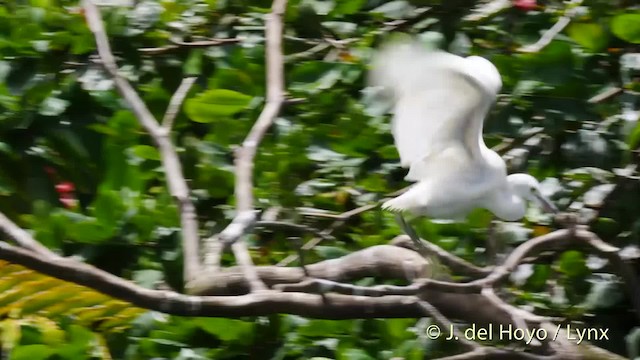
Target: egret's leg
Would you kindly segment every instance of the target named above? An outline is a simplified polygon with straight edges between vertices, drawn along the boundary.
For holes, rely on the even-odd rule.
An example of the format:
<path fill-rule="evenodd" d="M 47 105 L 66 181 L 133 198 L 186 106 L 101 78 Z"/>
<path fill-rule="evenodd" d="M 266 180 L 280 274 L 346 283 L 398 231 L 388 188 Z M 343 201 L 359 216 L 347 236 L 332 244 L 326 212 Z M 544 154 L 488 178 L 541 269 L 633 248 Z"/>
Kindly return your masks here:
<path fill-rule="evenodd" d="M 430 252 L 419 237 L 415 230 L 406 222 L 402 214 L 398 213 L 394 216 L 396 216 L 396 220 L 405 233 L 409 236 L 416 246 L 419 252 L 426 255 L 430 254 Z"/>
<path fill-rule="evenodd" d="M 486 253 L 488 262 L 492 265 L 497 265 L 497 260 L 498 246 L 496 236 L 496 226 L 495 215 L 491 221 L 487 230 L 487 238 Z"/>
<path fill-rule="evenodd" d="M 430 264 L 430 273 L 427 277 L 435 278 L 436 279 L 449 280 L 449 276 L 447 274 L 435 253 L 430 250 L 427 247 L 420 238 L 415 230 L 408 224 L 400 213 L 396 213 L 396 220 L 405 233 L 411 238 L 417 249 L 416 249 L 423 257 L 427 259 Z"/>

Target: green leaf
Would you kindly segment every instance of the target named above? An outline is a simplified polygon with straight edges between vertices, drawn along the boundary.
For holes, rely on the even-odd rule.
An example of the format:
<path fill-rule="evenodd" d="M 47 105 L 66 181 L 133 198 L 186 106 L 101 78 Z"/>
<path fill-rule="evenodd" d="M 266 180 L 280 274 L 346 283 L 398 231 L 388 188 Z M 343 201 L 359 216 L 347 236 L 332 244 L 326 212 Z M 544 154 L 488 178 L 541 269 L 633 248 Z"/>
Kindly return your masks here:
<path fill-rule="evenodd" d="M 44 360 L 48 358 L 56 352 L 50 347 L 46 345 L 37 344 L 30 345 L 20 346 L 13 350 L 10 357 L 11 360 Z"/>
<path fill-rule="evenodd" d="M 254 327 L 254 323 L 234 319 L 216 318 L 199 318 L 195 320 L 195 324 L 210 334 L 214 335 L 222 341 L 239 341 L 243 342 L 246 341 L 248 342 L 252 339 L 248 336 Z"/>
<path fill-rule="evenodd" d="M 640 14 L 622 14 L 614 17 L 611 22 L 611 29 L 614 34 L 621 39 L 636 44 L 640 44 Z"/>
<path fill-rule="evenodd" d="M 112 227 L 109 227 L 95 220 L 89 220 L 70 225 L 68 230 L 70 238 L 78 242 L 91 243 L 99 243 L 107 240 L 115 235 L 116 229 Z"/>
<path fill-rule="evenodd" d="M 367 3 L 367 0 L 338 0 L 332 12 L 332 15 L 347 15 L 356 13 L 361 8 Z"/>
<path fill-rule="evenodd" d="M 302 335 L 308 337 L 326 337 L 328 333 L 334 335 L 352 333 L 353 321 L 344 321 L 322 320 L 313 320 L 302 326 L 298 328 L 298 332 Z"/>
<path fill-rule="evenodd" d="M 627 143 L 630 149 L 633 150 L 640 146 L 640 122 L 638 122 L 634 128 L 629 134 L 627 139 Z"/>
<path fill-rule="evenodd" d="M 185 106 L 185 113 L 194 121 L 204 123 L 210 123 L 221 117 L 229 117 L 247 108 L 252 98 L 251 96 L 230 90 L 222 89 L 215 89 L 203 92 L 197 96 L 186 101 Z"/>
<path fill-rule="evenodd" d="M 150 160 L 160 160 L 160 155 L 158 151 L 155 147 L 147 145 L 137 145 L 132 148 L 134 154 L 139 157 L 143 159 Z"/>
<path fill-rule="evenodd" d="M 607 34 L 604 28 L 598 24 L 594 23 L 573 23 L 568 29 L 569 36 L 576 42 L 591 52 L 598 52 L 604 49 L 608 43 Z"/>
<path fill-rule="evenodd" d="M 543 289 L 546 285 L 547 279 L 549 278 L 551 271 L 549 266 L 537 264 L 533 266 L 533 273 L 527 278 L 526 283 L 526 287 L 534 291 L 539 291 Z"/>
<path fill-rule="evenodd" d="M 584 276 L 590 272 L 587 266 L 583 255 L 580 251 L 571 250 L 563 253 L 559 260 L 560 270 L 561 271 L 570 277 L 580 277 Z"/>
<path fill-rule="evenodd" d="M 112 227 L 116 227 L 126 211 L 125 205 L 123 203 L 123 199 L 119 191 L 103 188 L 98 191 L 96 199 L 92 205 L 92 212 L 98 222 L 104 226 Z"/>
<path fill-rule="evenodd" d="M 190 54 L 183 66 L 183 72 L 187 75 L 198 75 L 202 72 L 202 67 L 203 49 L 194 49 Z"/>
<path fill-rule="evenodd" d="M 342 360 L 373 360 L 374 358 L 367 354 L 368 353 L 361 349 L 350 348 L 339 352 L 338 355 L 337 359 Z"/>

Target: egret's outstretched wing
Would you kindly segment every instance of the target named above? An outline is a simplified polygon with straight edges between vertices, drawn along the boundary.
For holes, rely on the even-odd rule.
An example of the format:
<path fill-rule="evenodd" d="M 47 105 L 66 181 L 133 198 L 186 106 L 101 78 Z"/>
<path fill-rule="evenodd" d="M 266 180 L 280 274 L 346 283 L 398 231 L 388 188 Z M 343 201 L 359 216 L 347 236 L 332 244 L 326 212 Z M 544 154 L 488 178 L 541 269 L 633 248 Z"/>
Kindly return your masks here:
<path fill-rule="evenodd" d="M 487 112 L 501 86 L 500 75 L 493 65 L 486 60 L 476 57 L 465 58 L 439 51 L 429 51 L 414 43 L 401 43 L 386 46 L 375 56 L 371 76 L 372 85 L 382 86 L 391 91 L 395 102 L 395 112 L 392 126 L 395 142 L 399 152 L 402 166 L 411 168 L 407 179 L 417 181 L 426 173 L 427 159 L 453 147 L 463 149 L 463 155 L 473 158 L 479 156 L 483 122 Z"/>

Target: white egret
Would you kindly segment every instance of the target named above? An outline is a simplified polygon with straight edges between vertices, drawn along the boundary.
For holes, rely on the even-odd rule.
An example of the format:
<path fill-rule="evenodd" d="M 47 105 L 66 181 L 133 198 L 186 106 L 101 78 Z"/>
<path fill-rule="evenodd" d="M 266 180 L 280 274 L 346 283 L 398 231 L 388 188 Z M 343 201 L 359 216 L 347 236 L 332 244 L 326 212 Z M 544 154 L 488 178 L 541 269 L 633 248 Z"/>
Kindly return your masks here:
<path fill-rule="evenodd" d="M 416 183 L 405 193 L 384 203 L 381 208 L 391 211 L 441 219 L 462 220 L 475 208 L 486 208 L 502 220 L 515 221 L 525 216 L 527 201 L 535 202 L 546 211 L 557 212 L 556 207 L 542 194 L 539 182 L 529 174 L 507 174 L 505 163 L 500 156 L 485 145 L 482 136 L 483 122 L 502 86 L 501 76 L 496 68 L 490 61 L 478 56 L 462 57 L 442 51 L 428 50 L 414 41 L 386 45 L 374 56 L 371 73 L 371 85 L 383 87 L 392 97 L 394 104 L 392 131 L 402 166 L 410 168 L 405 179 Z M 415 240 L 413 232 L 399 215 L 398 219 L 406 232 Z"/>

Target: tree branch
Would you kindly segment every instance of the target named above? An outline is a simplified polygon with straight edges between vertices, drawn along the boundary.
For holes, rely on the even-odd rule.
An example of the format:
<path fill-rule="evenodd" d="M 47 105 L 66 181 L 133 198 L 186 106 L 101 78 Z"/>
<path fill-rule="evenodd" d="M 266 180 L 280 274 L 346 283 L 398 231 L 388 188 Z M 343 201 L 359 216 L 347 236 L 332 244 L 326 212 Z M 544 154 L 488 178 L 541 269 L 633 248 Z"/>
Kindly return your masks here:
<path fill-rule="evenodd" d="M 570 23 L 572 18 L 576 15 L 579 10 L 579 4 L 574 3 L 572 8 L 567 10 L 564 16 L 561 16 L 553 26 L 546 31 L 536 43 L 520 47 L 517 51 L 527 53 L 533 53 L 538 52 L 551 43 L 556 36 L 566 28 Z M 579 1 L 580 4 L 583 1 Z"/>
<path fill-rule="evenodd" d="M 166 131 L 170 131 L 173 127 L 173 123 L 186 96 L 189 91 L 197 79 L 197 77 L 187 77 L 182 80 L 180 85 L 173 95 L 171 99 L 162 121 L 162 126 Z"/>
<path fill-rule="evenodd" d="M 20 246 L 50 258 L 58 258 L 59 256 L 48 249 L 35 240 L 28 232 L 21 228 L 0 212 L 0 228 Z"/>
<path fill-rule="evenodd" d="M 282 20 L 286 7 L 286 0 L 274 0 L 271 11 L 266 17 L 265 37 L 266 41 L 266 58 L 267 84 L 266 105 L 239 149 L 236 153 L 235 165 L 236 173 L 235 191 L 237 206 L 237 213 L 236 217 L 229 226 L 246 225 L 244 229 L 234 230 L 234 232 L 242 234 L 247 232 L 249 227 L 255 222 L 255 217 L 253 205 L 253 174 L 254 160 L 258 146 L 270 126 L 278 115 L 285 99 L 284 82 L 284 58 L 282 52 L 283 25 Z M 264 290 L 265 288 L 256 273 L 246 243 L 232 239 L 234 241 L 231 247 L 237 261 L 243 268 L 253 290 Z M 253 221 L 244 221 L 243 219 L 252 217 Z"/>
<path fill-rule="evenodd" d="M 195 208 L 190 198 L 190 192 L 182 171 L 182 165 L 175 149 L 169 137 L 169 131 L 160 126 L 158 122 L 130 83 L 118 73 L 118 68 L 107 38 L 99 9 L 91 0 L 83 0 L 86 20 L 89 27 L 94 36 L 100 58 L 104 67 L 113 79 L 116 87 L 132 110 L 138 120 L 154 141 L 160 153 L 161 159 L 165 172 L 170 193 L 175 199 L 178 206 L 181 222 L 184 256 L 184 277 L 186 281 L 195 277 L 200 268 L 198 225 Z"/>

